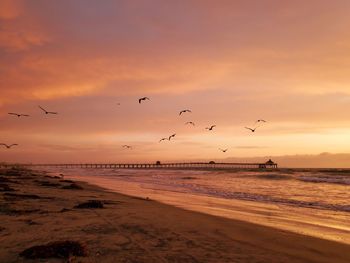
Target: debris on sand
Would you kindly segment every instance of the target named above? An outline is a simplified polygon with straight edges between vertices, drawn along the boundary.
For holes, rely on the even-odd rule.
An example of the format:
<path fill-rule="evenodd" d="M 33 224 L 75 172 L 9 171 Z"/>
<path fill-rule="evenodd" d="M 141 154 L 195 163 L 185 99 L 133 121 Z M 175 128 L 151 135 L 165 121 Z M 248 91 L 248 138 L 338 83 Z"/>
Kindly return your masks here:
<path fill-rule="evenodd" d="M 61 182 L 74 183 L 74 181 L 66 179 L 62 180 L 59 181 Z"/>
<path fill-rule="evenodd" d="M 54 176 L 46 175 L 43 177 L 53 179 L 60 179 L 62 178 L 58 176 Z"/>
<path fill-rule="evenodd" d="M 134 199 L 146 201 L 153 201 L 148 197 L 139 197 L 135 196 L 131 198 Z"/>
<path fill-rule="evenodd" d="M 53 187 L 57 187 L 62 186 L 58 183 L 54 183 L 47 181 L 42 181 L 38 180 L 37 183 L 39 183 L 40 186 Z"/>
<path fill-rule="evenodd" d="M 11 182 L 11 180 L 5 177 L 1 176 L 0 177 L 0 182 Z"/>
<path fill-rule="evenodd" d="M 34 246 L 27 249 L 20 253 L 20 256 L 29 259 L 36 259 L 57 258 L 69 258 L 72 256 L 87 256 L 86 248 L 80 242 L 72 241 L 57 241 L 55 242 L 51 242 L 45 245 Z"/>
<path fill-rule="evenodd" d="M 5 193 L 4 195 L 5 199 L 9 199 L 7 198 L 14 199 L 41 199 L 44 197 L 37 196 L 39 195 L 31 194 L 23 194 L 9 193 Z"/>
<path fill-rule="evenodd" d="M 42 224 L 35 221 L 28 219 L 30 220 L 28 220 L 23 221 L 29 225 L 42 225 Z"/>
<path fill-rule="evenodd" d="M 12 192 L 16 190 L 10 187 L 6 184 L 0 183 L 0 192 Z"/>
<path fill-rule="evenodd" d="M 39 209 L 26 209 L 22 210 L 14 209 L 10 207 L 7 205 L 0 205 L 0 214 L 10 215 L 11 216 L 24 215 L 34 213 L 44 213 L 46 212 Z"/>
<path fill-rule="evenodd" d="M 23 171 L 19 169 L 15 168 L 11 168 L 13 169 L 6 170 L 4 174 L 4 175 L 9 176 L 18 176 L 23 175 Z"/>
<path fill-rule="evenodd" d="M 81 190 L 84 188 L 79 185 L 75 183 L 71 183 L 70 185 L 63 186 L 62 189 L 70 189 L 77 190 Z"/>
<path fill-rule="evenodd" d="M 0 175 L 0 183 L 8 183 L 19 184 L 19 182 L 17 180 L 9 179 L 5 177 L 1 177 Z"/>
<path fill-rule="evenodd" d="M 96 208 L 103 208 L 104 206 L 103 202 L 99 200 L 89 200 L 89 201 L 79 204 L 73 208 L 85 209 Z"/>

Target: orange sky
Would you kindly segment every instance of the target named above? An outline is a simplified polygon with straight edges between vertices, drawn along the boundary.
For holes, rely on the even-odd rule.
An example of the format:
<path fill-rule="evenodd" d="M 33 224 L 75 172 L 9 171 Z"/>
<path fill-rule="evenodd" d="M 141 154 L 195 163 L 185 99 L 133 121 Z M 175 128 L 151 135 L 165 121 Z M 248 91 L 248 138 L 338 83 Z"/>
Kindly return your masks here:
<path fill-rule="evenodd" d="M 75 1 L 15 0 L 1 0 L 0 5 L 0 141 L 6 143 L 19 143 L 18 147 L 10 149 L 0 148 L 0 161 L 32 162 L 139 161 L 203 159 L 304 154 L 317 154 L 322 152 L 347 153 L 350 148 L 350 33 L 349 1 L 296 0 L 290 1 L 224 1 L 164 1 L 160 0 L 140 1 L 105 1 L 79 0 Z M 254 134 L 243 128 L 253 125 L 255 120 L 261 118 L 269 121 Z M 56 116 L 46 116 L 37 108 L 38 104 L 60 113 Z M 158 143 L 159 139 L 177 132 L 175 141 Z M 31 118 L 17 118 L 6 113 L 17 112 L 30 114 Z M 136 99 L 147 95 L 151 100 L 139 105 Z M 203 129 L 210 124 L 216 124 L 217 128 L 213 133 Z M 186 107 L 193 111 L 179 117 L 178 112 Z M 133 150 L 122 150 L 123 143 L 134 146 Z M 194 121 L 197 125 L 193 127 L 185 126 L 185 121 Z M 219 151 L 218 147 L 230 149 L 225 154 Z"/>

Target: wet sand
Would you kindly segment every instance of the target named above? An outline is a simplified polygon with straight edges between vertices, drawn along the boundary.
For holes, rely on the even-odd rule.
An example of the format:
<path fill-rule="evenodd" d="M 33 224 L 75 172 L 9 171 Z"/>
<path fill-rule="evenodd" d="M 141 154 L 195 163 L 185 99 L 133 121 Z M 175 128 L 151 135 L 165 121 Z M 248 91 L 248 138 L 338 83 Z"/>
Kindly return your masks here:
<path fill-rule="evenodd" d="M 17 171 L 0 170 L 0 262 L 38 262 L 38 259 L 28 260 L 18 255 L 24 250 L 36 245 L 42 245 L 55 241 L 78 241 L 86 247 L 87 255 L 83 257 L 70 257 L 69 262 L 232 262 L 350 262 L 350 246 L 335 242 L 275 229 L 242 221 L 214 216 L 186 210 L 159 203 L 146 198 L 138 198 L 110 192 L 96 186 L 80 182 L 75 183 L 30 171 L 16 170 Z M 104 208 L 89 208 L 81 209 L 76 206 L 89 200 L 98 200 L 103 202 Z M 50 259 L 43 262 L 64 262 L 68 259 Z"/>

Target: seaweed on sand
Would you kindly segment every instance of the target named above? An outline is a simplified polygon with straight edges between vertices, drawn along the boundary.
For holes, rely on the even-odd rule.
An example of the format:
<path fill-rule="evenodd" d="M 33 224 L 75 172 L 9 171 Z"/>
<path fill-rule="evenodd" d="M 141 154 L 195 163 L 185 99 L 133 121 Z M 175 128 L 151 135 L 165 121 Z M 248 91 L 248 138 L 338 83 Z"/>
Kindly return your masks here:
<path fill-rule="evenodd" d="M 184 176 L 186 177 L 182 177 L 181 179 L 188 180 L 198 179 L 196 177 L 188 176 Z"/>
<path fill-rule="evenodd" d="M 58 258 L 68 258 L 72 256 L 86 256 L 87 254 L 86 248 L 80 242 L 74 241 L 57 241 L 55 242 L 51 242 L 47 244 L 43 245 L 34 246 L 24 250 L 19 255 L 27 259 L 35 259 Z"/>
<path fill-rule="evenodd" d="M 59 181 L 61 182 L 74 183 L 74 181 L 66 179 L 62 180 Z"/>
<path fill-rule="evenodd" d="M 63 186 L 62 189 L 68 189 L 77 190 L 81 190 L 84 188 L 79 185 L 75 183 L 71 183 L 70 185 Z"/>
<path fill-rule="evenodd" d="M 74 208 L 84 209 L 99 208 L 103 208 L 104 206 L 103 202 L 99 200 L 89 200 L 89 201 L 81 203 L 75 206 Z"/>
<path fill-rule="evenodd" d="M 4 195 L 5 199 L 43 199 L 43 197 L 37 196 L 39 195 L 31 194 L 23 194 L 9 193 L 5 193 Z"/>
<path fill-rule="evenodd" d="M 12 216 L 23 215 L 34 213 L 43 213 L 46 212 L 39 209 L 21 209 L 23 210 L 14 209 L 9 206 L 5 204 L 4 205 L 0 205 L 0 214 L 3 214 Z"/>
<path fill-rule="evenodd" d="M 47 181 L 42 181 L 38 180 L 36 181 L 40 186 L 53 187 L 57 187 L 62 186 L 58 183 L 55 183 Z"/>
<path fill-rule="evenodd" d="M 10 186 L 6 184 L 0 183 L 0 192 L 12 192 L 16 190 L 10 187 Z"/>

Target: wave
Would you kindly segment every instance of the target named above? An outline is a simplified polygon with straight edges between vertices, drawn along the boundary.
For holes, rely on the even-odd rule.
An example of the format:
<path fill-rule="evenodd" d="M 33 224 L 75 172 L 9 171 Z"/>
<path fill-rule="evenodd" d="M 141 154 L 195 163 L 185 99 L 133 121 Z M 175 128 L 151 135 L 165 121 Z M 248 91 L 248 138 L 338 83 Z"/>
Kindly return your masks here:
<path fill-rule="evenodd" d="M 255 178 L 260 179 L 277 180 L 288 180 L 293 178 L 292 176 L 281 174 L 263 174 L 261 175 L 256 175 Z"/>
<path fill-rule="evenodd" d="M 300 207 L 319 209 L 330 210 L 335 211 L 350 212 L 350 205 L 332 204 L 327 203 L 323 202 L 311 201 L 293 200 L 293 199 L 278 198 L 266 195 L 260 194 L 241 192 L 224 192 L 217 189 L 211 188 L 202 188 L 204 187 L 194 188 L 192 184 L 191 191 L 199 194 L 203 194 L 214 197 L 218 197 L 228 199 L 235 199 L 248 201 L 263 202 Z"/>
<path fill-rule="evenodd" d="M 326 183 L 333 184 L 346 185 L 350 185 L 350 178 L 348 177 L 337 176 L 333 175 L 335 176 L 313 176 L 315 177 L 309 176 L 301 176 L 298 178 L 296 179 L 304 182 L 317 183 Z"/>
<path fill-rule="evenodd" d="M 350 175 L 350 169 L 320 169 L 319 172 L 322 173 L 333 174 L 346 175 Z"/>

